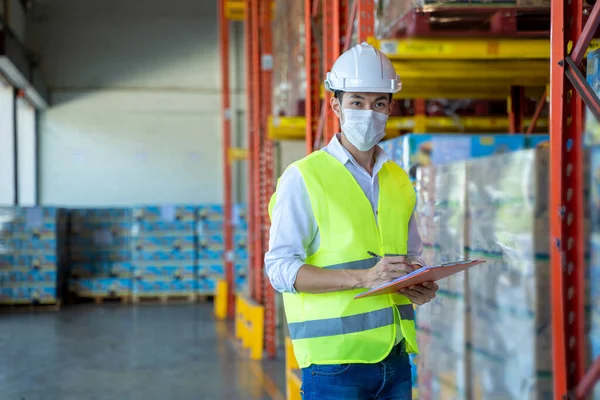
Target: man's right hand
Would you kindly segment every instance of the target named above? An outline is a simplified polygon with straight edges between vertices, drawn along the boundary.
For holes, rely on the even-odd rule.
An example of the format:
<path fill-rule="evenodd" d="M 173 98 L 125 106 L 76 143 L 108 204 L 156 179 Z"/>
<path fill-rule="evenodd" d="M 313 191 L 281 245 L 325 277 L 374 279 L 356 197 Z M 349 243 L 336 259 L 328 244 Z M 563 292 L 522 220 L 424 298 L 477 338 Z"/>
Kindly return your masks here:
<path fill-rule="evenodd" d="M 371 289 L 413 272 L 413 268 L 406 260 L 406 256 L 386 256 L 379 260 L 379 262 L 373 267 L 367 270 L 366 271 L 363 282 L 361 282 L 361 287 Z"/>

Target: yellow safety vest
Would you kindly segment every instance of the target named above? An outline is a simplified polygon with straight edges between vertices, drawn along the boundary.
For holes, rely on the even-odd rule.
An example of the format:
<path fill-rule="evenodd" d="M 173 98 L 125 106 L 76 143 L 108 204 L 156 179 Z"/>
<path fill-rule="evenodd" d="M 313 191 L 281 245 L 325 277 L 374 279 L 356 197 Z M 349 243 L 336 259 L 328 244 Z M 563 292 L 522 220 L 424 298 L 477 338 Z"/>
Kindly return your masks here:
<path fill-rule="evenodd" d="M 366 253 L 371 251 L 381 255 L 407 255 L 408 225 L 415 205 L 416 197 L 411 182 L 406 174 L 397 164 L 390 162 L 385 163 L 378 175 L 380 189 L 378 204 L 378 225 L 375 219 L 370 202 L 355 179 L 342 163 L 326 152 L 317 151 L 293 164 L 299 169 L 307 189 L 320 235 L 320 248 L 305 260 L 306 264 L 329 269 L 369 269 L 378 262 Z M 290 335 L 298 363 L 301 368 L 317 364 L 375 363 L 384 359 L 394 346 L 397 326 L 401 327 L 408 352 L 418 353 L 413 306 L 407 298 L 397 294 L 376 296 L 355 300 L 354 296 L 365 289 L 358 289 L 323 294 L 283 293 L 284 303 Z M 275 204 L 276 192 L 269 203 L 269 213 Z"/>

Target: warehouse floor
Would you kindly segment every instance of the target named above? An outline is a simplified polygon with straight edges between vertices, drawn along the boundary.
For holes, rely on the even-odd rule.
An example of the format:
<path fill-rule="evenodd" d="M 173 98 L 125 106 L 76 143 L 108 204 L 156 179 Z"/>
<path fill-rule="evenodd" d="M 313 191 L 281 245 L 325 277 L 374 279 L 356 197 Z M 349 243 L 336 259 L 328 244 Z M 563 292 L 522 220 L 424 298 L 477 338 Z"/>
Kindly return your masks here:
<path fill-rule="evenodd" d="M 212 315 L 212 303 L 194 305 L 80 306 L 64 309 L 57 313 L 19 314 L 0 314 L 0 399 L 5 400 L 190 400 L 283 399 L 284 375 L 283 361 L 258 363 L 243 360 L 228 337 L 224 325 L 215 324 Z"/>

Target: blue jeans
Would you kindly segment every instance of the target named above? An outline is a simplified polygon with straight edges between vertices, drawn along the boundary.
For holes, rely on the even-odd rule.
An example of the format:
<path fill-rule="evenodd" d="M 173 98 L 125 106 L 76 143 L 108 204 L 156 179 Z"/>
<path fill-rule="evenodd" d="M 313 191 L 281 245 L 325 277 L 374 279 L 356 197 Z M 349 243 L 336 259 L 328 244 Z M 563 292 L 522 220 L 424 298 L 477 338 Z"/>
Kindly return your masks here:
<path fill-rule="evenodd" d="M 302 388 L 301 392 L 303 400 L 410 400 L 412 396 L 412 390 L 411 367 L 408 354 L 404 351 L 404 342 L 394 347 L 389 356 L 379 363 L 369 364 L 312 365 L 302 370 Z"/>

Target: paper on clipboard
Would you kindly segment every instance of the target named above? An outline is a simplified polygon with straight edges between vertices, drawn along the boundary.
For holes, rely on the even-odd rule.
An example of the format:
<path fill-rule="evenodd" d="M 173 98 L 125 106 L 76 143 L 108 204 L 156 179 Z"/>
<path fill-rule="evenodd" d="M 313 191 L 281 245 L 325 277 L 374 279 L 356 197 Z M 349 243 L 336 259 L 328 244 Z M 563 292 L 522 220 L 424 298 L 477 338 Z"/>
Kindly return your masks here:
<path fill-rule="evenodd" d="M 396 292 L 401 289 L 409 286 L 421 284 L 427 282 L 437 281 L 452 275 L 466 270 L 474 266 L 485 263 L 485 260 L 477 259 L 475 260 L 469 260 L 447 263 L 435 266 L 430 266 L 421 268 L 390 282 L 356 295 L 355 299 L 392 293 Z"/>

